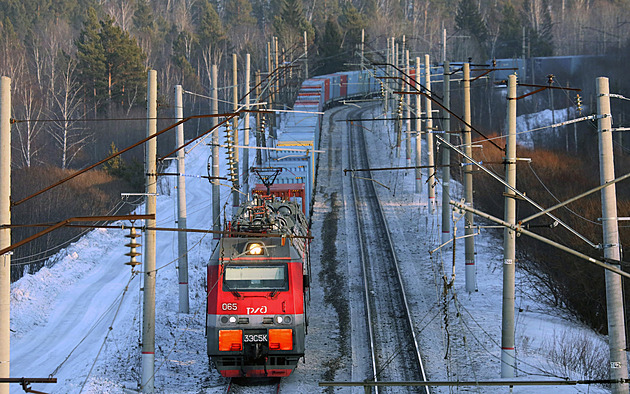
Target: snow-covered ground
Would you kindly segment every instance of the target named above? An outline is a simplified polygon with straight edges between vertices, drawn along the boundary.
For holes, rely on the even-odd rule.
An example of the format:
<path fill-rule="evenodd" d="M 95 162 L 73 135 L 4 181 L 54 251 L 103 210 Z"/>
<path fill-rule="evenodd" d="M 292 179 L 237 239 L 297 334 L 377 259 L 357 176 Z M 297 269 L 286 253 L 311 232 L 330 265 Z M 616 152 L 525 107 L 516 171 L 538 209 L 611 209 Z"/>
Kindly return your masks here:
<path fill-rule="evenodd" d="M 59 383 L 34 385 L 35 390 L 57 393 L 119 393 L 137 390 L 140 377 L 141 310 L 142 306 L 141 275 L 133 274 L 126 264 L 126 230 L 100 229 L 91 232 L 63 251 L 58 263 L 35 274 L 26 276 L 12 285 L 11 312 L 11 377 L 56 377 Z M 451 270 L 452 250 L 433 251 L 440 243 L 439 215 L 427 212 L 427 192 L 415 193 L 413 172 L 375 173 L 375 178 L 390 189 L 380 188 L 381 194 L 401 261 L 429 378 L 433 380 L 494 380 L 500 377 L 499 354 L 501 333 L 502 269 L 502 241 L 484 230 L 476 238 L 478 292 L 465 292 L 462 241 L 457 242 L 455 272 Z M 338 316 L 344 309 L 330 300 L 335 278 L 349 280 L 339 285 L 350 289 L 348 299 L 357 298 L 354 291 L 356 257 L 344 242 L 356 236 L 343 195 L 343 183 L 338 190 L 327 189 L 322 177 L 344 177 L 335 171 L 343 170 L 344 150 L 337 148 L 320 155 L 319 182 L 314 202 L 312 260 L 314 268 L 309 331 L 305 361 L 283 384 L 281 392 L 325 391 L 317 386 L 319 381 L 363 380 L 364 353 L 360 335 L 352 331 L 353 316 Z M 205 337 L 205 267 L 213 247 L 212 235 L 188 233 L 189 252 L 190 314 L 178 314 L 177 233 L 159 232 L 156 295 L 156 393 L 212 393 L 225 391 L 225 380 L 208 367 Z M 571 344 L 588 343 L 607 354 L 605 339 L 529 298 L 526 282 L 517 278 L 517 335 L 518 377 L 533 380 L 562 377 L 583 378 L 579 370 L 564 371 L 562 365 L 554 364 L 550 354 L 571 351 Z M 186 179 L 188 206 L 187 226 L 191 228 L 209 229 L 211 221 L 211 187 L 207 180 L 191 177 Z M 372 167 L 405 166 L 405 158 L 398 159 L 389 150 L 393 133 L 376 123 L 365 130 L 374 148 Z M 176 181 L 169 179 L 160 182 L 157 227 L 176 227 Z M 186 173 L 192 175 L 205 175 L 210 148 L 202 143 L 186 154 Z M 563 386 L 559 387 L 515 387 L 513 393 L 545 393 L 606 392 L 599 387 Z M 339 224 L 334 243 L 338 276 L 330 277 L 330 266 L 323 256 L 329 256 L 331 244 L 323 245 L 322 236 L 332 237 L 324 223 L 333 220 Z M 326 145 L 343 134 L 345 123 L 329 122 L 330 114 L 345 110 L 337 108 L 326 113 L 322 143 Z M 443 388 L 441 392 L 508 392 L 508 388 Z M 454 280 L 453 286 L 444 294 L 443 275 Z M 453 182 L 451 188 L 455 199 L 459 198 L 459 185 Z M 223 207 L 230 195 L 225 187 L 222 193 Z M 336 389 L 342 392 L 363 392 L 349 389 Z M 335 126 L 334 136 L 328 129 Z M 15 385 L 13 392 L 22 391 Z"/>

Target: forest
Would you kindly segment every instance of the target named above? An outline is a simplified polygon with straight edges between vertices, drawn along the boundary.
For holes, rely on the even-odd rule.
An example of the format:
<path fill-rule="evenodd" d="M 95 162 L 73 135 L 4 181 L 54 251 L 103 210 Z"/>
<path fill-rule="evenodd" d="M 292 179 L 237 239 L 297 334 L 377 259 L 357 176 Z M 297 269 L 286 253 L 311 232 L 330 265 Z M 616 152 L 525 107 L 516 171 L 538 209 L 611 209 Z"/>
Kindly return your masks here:
<path fill-rule="evenodd" d="M 365 0 L 361 1 L 315 0 L 1 0 L 0 5 L 0 75 L 11 77 L 13 126 L 12 201 L 17 201 L 36 191 L 145 137 L 147 69 L 157 69 L 160 95 L 158 130 L 173 123 L 172 90 L 178 84 L 191 94 L 185 95 L 185 107 L 201 113 L 210 111 L 211 65 L 219 65 L 220 100 L 230 100 L 232 53 L 242 65 L 247 53 L 251 54 L 252 72 L 268 73 L 267 44 L 276 36 L 283 64 L 304 55 L 304 36 L 309 54 L 300 64 L 308 64 L 310 76 L 358 68 L 357 48 L 364 30 L 366 57 L 381 61 L 389 37 L 404 38 L 412 57 L 428 53 L 433 58 L 486 64 L 490 59 L 574 55 L 603 55 L 614 59 L 627 58 L 630 47 L 630 0 Z M 55 223 L 70 217 L 128 212 L 142 201 L 121 199 L 121 192 L 138 192 L 144 190 L 142 148 L 109 161 L 101 168 L 11 209 L 14 225 Z M 51 233 L 17 250 L 13 260 L 12 281 L 55 262 L 47 259 L 87 230 L 69 228 Z M 474 88 L 480 99 L 472 117 L 480 129 L 497 134 L 504 120 L 504 104 L 488 85 Z M 610 71 L 613 89 L 630 94 L 622 59 L 609 68 L 607 63 L 592 68 L 589 75 L 562 75 L 561 83 L 581 84 L 588 89 L 583 97 L 592 102 L 593 72 Z M 551 303 L 568 304 L 575 293 L 566 283 L 559 287 L 548 283 L 563 279 L 562 268 L 555 267 L 553 274 L 538 274 L 538 287 Z M 558 174 L 578 165 L 553 153 L 538 153 L 546 171 Z M 591 297 L 597 308 L 583 320 L 603 331 L 601 298 Z M 571 157 L 566 140 L 546 140 L 548 148 Z M 36 227 L 17 227 L 11 231 L 14 242 L 37 232 Z M 573 141 L 576 151 L 583 148 L 592 153 L 593 135 L 587 131 L 587 137 Z M 524 250 L 523 257 L 542 258 L 540 265 L 549 264 L 540 254 L 547 250 L 533 247 Z M 196 136 L 206 125 L 201 121 L 186 125 L 186 137 Z M 173 136 L 160 138 L 158 145 L 163 155 L 174 147 Z M 526 104 L 528 111 L 548 105 L 553 95 Z M 490 197 L 485 197 L 485 209 L 499 209 Z M 568 196 L 576 190 L 567 190 L 560 194 Z M 536 273 L 542 267 L 527 267 Z"/>

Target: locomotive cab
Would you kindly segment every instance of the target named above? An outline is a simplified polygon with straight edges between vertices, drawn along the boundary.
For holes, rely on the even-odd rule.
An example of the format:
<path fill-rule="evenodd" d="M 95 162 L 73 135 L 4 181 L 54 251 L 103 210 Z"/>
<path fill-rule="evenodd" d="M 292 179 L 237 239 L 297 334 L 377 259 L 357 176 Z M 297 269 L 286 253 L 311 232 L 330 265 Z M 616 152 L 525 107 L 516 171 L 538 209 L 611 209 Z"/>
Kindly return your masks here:
<path fill-rule="evenodd" d="M 208 355 L 219 372 L 225 377 L 282 377 L 290 374 L 304 354 L 305 331 L 304 296 L 304 265 L 307 260 L 307 249 L 304 244 L 304 239 L 293 239 L 278 232 L 268 232 L 268 236 L 252 237 L 241 236 L 246 223 L 239 222 L 231 224 L 238 236 L 222 238 L 208 265 L 208 306 L 207 317 Z M 276 224 L 282 222 L 282 228 L 295 225 L 301 222 L 287 217 L 281 220 L 277 217 L 271 221 Z M 300 208 L 289 211 L 302 216 Z M 279 211 L 278 207 L 272 207 L 273 212 Z"/>

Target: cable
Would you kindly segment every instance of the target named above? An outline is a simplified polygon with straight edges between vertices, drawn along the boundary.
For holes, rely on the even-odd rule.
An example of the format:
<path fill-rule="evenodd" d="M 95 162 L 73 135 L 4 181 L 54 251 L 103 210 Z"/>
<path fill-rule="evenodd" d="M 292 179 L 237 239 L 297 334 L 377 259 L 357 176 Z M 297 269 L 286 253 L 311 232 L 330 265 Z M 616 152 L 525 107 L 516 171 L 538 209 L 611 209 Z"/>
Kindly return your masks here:
<path fill-rule="evenodd" d="M 73 353 L 88 337 L 96 328 L 110 311 L 111 311 L 120 297 L 120 302 L 116 314 L 117 314 L 125 294 L 127 290 L 129 285 L 135 276 L 135 273 L 133 273 L 130 279 L 122 293 L 118 296 L 114 300 L 108 307 L 98 318 L 91 327 L 85 335 L 70 352 L 66 357 L 53 371 L 48 377 L 52 377 L 56 375 L 62 367 L 69 359 Z"/>
<path fill-rule="evenodd" d="M 520 368 L 515 366 L 516 370 L 521 372 L 530 376 L 539 376 L 554 377 L 567 380 L 568 378 L 551 373 L 540 368 L 534 365 L 528 363 L 520 359 L 518 362 L 532 368 L 540 372 L 542 374 L 536 374 L 525 371 Z M 477 326 L 485 335 L 492 342 L 498 347 L 501 345 L 483 328 L 479 322 L 477 322 L 470 312 L 455 298 L 454 299 L 458 306 L 458 310 L 460 309 L 464 311 Z M 461 320 L 464 325 L 474 338 L 481 346 L 486 353 L 495 359 L 500 360 L 500 357 L 496 356 L 489 350 L 485 346 L 482 341 L 480 341 L 473 331 L 463 318 L 463 314 L 460 312 Z"/>
<path fill-rule="evenodd" d="M 528 161 L 528 165 L 531 171 L 535 177 L 538 181 L 549 194 L 550 195 L 559 203 L 563 202 L 557 198 L 549 189 L 543 182 L 533 168 L 530 161 L 529 163 Z M 572 210 L 566 206 L 566 205 L 562 207 L 574 215 L 583 220 L 592 224 L 599 225 L 597 226 L 602 226 L 602 224 L 584 217 L 576 212 Z"/>
<path fill-rule="evenodd" d="M 52 246 L 45 250 L 34 253 L 30 255 L 16 258 L 11 260 L 11 266 L 21 266 L 28 265 L 48 260 L 56 254 L 62 248 L 63 248 L 93 230 L 91 229 L 85 229 L 78 234 L 56 245 Z M 119 202 L 105 215 L 112 215 L 120 211 L 126 202 Z M 55 254 L 50 255 L 34 259 L 35 257 L 55 250 Z M 46 266 L 50 268 L 55 265 L 56 261 L 51 264 Z M 101 222 L 96 222 L 96 225 L 107 223 L 103 221 Z M 26 262 L 20 263 L 21 260 L 29 260 Z"/>
<path fill-rule="evenodd" d="M 103 341 L 86 377 L 81 387 L 80 392 L 83 392 L 84 388 L 103 349 L 111 332 L 112 332 L 114 323 L 117 317 L 123 302 L 126 294 L 129 288 L 130 283 L 131 283 L 137 274 L 138 273 L 133 270 L 131 276 L 120 297 L 120 301 L 117 308 L 107 333 Z"/>

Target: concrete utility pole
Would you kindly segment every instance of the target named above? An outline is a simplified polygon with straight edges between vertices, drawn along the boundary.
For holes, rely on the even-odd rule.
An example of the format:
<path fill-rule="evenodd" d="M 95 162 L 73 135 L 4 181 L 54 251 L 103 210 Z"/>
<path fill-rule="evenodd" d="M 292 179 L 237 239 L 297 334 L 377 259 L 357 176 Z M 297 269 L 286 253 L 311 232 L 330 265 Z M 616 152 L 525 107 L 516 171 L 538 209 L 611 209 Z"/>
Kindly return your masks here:
<path fill-rule="evenodd" d="M 233 183 L 232 199 L 233 205 L 233 214 L 236 214 L 240 205 L 240 197 L 239 162 L 239 147 L 238 115 L 233 118 L 233 131 L 234 157 L 233 157 L 235 180 Z M 232 83 L 232 103 L 233 112 L 238 112 L 238 95 L 237 54 L 232 54 L 232 74 L 233 78 Z"/>
<path fill-rule="evenodd" d="M 441 239 L 443 244 L 451 239 L 451 210 L 449 205 L 450 197 L 450 147 L 443 145 L 441 150 L 442 156 L 442 235 Z M 450 110 L 450 63 L 446 60 L 443 65 L 443 84 L 444 96 L 443 105 Z M 445 133 L 444 138 L 446 141 L 451 142 L 450 135 L 450 113 L 444 109 L 441 114 L 444 118 L 443 123 Z"/>
<path fill-rule="evenodd" d="M 11 79 L 5 76 L 0 79 L 0 225 L 11 225 L 10 197 L 11 193 L 11 125 L 10 121 L 11 115 Z M 0 278 L 0 378 L 10 378 L 10 289 L 11 253 L 6 253 L 1 257 Z M 0 248 L 4 248 L 11 246 L 11 234 L 10 227 L 0 228 Z M 0 384 L 0 394 L 9 394 L 9 384 Z"/>
<path fill-rule="evenodd" d="M 179 313 L 189 313 L 188 269 L 188 258 L 187 235 L 186 231 L 178 231 L 178 267 L 179 289 Z M 177 221 L 179 229 L 187 229 L 186 197 L 185 174 L 185 154 L 184 149 L 179 149 L 177 153 L 177 167 L 178 171 L 177 186 L 178 219 Z M 181 85 L 175 85 L 175 113 L 176 121 L 183 120 L 183 90 Z M 184 124 L 177 125 L 176 148 L 183 146 L 184 142 Z"/>
<path fill-rule="evenodd" d="M 387 117 L 387 113 L 389 112 L 389 90 L 388 88 L 389 84 L 388 80 L 381 80 L 381 82 L 385 88 L 383 89 L 384 91 L 384 109 L 385 117 Z M 389 38 L 386 40 L 387 44 L 387 63 L 389 64 L 393 64 L 393 56 Z"/>
<path fill-rule="evenodd" d="M 416 166 L 421 166 L 421 154 L 422 150 L 421 135 L 421 102 L 422 96 L 419 94 L 415 94 L 416 113 L 415 126 L 416 159 Z M 416 61 L 415 84 L 416 89 L 420 89 L 420 84 L 421 62 L 420 57 L 416 57 Z M 422 173 L 420 168 L 416 168 L 415 171 L 416 180 L 415 185 L 416 185 L 415 190 L 416 193 L 421 193 L 422 185 Z"/>
<path fill-rule="evenodd" d="M 515 314 L 514 310 L 515 304 L 515 247 L 516 235 L 515 231 L 506 227 L 504 231 L 503 287 L 502 326 L 501 361 L 501 378 L 511 378 L 515 376 L 516 361 L 515 356 Z M 507 118 L 508 122 L 505 164 L 505 182 L 516 189 L 516 92 L 517 76 L 513 74 L 508 76 L 507 109 Z M 516 195 L 506 186 L 504 205 L 504 221 L 511 224 L 516 224 Z"/>
<path fill-rule="evenodd" d="M 610 360 L 609 379 L 628 379 L 628 366 L 627 362 L 623 297 L 621 276 L 606 269 L 605 273 Z M 597 106 L 599 116 L 603 116 L 598 121 L 599 147 L 600 185 L 615 179 L 614 170 L 612 127 L 608 78 L 600 77 L 595 80 L 598 93 Z M 616 187 L 614 183 L 601 190 L 602 211 L 603 243 L 604 256 L 612 266 L 620 269 L 620 246 L 616 200 Z M 612 384 L 612 393 L 619 394 L 629 392 L 629 385 L 625 383 Z"/>
<path fill-rule="evenodd" d="M 361 49 L 361 67 L 360 69 L 362 73 L 364 69 L 364 53 L 365 35 L 365 29 L 362 29 L 361 34 L 361 45 L 360 49 Z"/>
<path fill-rule="evenodd" d="M 244 110 L 247 111 L 250 107 L 250 66 L 251 58 L 249 53 L 246 54 L 245 77 L 245 85 L 244 90 L 246 95 L 244 99 Z M 244 149 L 243 158 L 243 191 L 249 197 L 249 149 Z M 245 111 L 244 122 L 244 146 L 249 146 L 250 142 L 250 114 Z"/>
<path fill-rule="evenodd" d="M 156 230 L 145 230 L 144 275 L 143 319 L 142 344 L 142 375 L 141 388 L 143 393 L 154 393 L 155 333 L 155 301 L 156 267 Z M 145 213 L 149 215 L 156 215 L 157 175 L 156 167 L 157 155 L 157 139 L 153 138 L 147 141 L 145 166 L 146 172 L 146 204 Z M 157 133 L 157 72 L 149 69 L 148 76 L 147 109 L 147 138 Z M 155 228 L 156 219 L 146 219 L 146 228 Z"/>
<path fill-rule="evenodd" d="M 411 166 L 412 147 L 411 134 L 411 108 L 410 104 L 411 96 L 410 94 L 404 94 L 405 104 L 405 112 L 404 110 L 406 121 L 406 155 L 407 167 Z M 405 50 L 405 72 L 408 76 L 411 74 L 410 69 L 409 50 Z M 403 77 L 408 81 L 404 85 L 404 91 L 409 92 L 410 88 L 409 84 L 411 81 L 407 77 Z"/>
<path fill-rule="evenodd" d="M 466 290 L 469 292 L 477 291 L 475 255 L 474 224 L 474 216 L 472 212 L 466 211 L 465 216 L 465 268 Z M 469 63 L 464 63 L 463 68 L 463 93 L 464 99 L 463 120 L 468 124 L 464 125 L 463 134 L 464 151 L 467 156 L 472 158 L 472 147 L 471 128 L 467 125 L 471 124 L 470 76 L 470 67 Z M 473 170 L 471 162 L 467 158 L 464 168 L 464 184 L 465 202 L 467 206 L 473 208 Z"/>
<path fill-rule="evenodd" d="M 303 34 L 304 40 L 304 46 L 305 66 L 305 79 L 308 79 L 309 77 L 308 62 L 308 50 L 307 37 L 307 33 L 305 30 Z"/>
<path fill-rule="evenodd" d="M 213 239 L 217 242 L 220 238 L 220 234 L 217 232 L 221 231 L 221 202 L 219 178 L 220 174 L 219 161 L 219 132 L 216 128 L 218 124 L 218 120 L 215 116 L 211 118 L 211 126 L 216 127 L 212 135 L 212 182 L 213 230 Z M 218 112 L 218 66 L 214 63 L 211 68 L 212 88 L 211 94 L 212 98 L 211 103 L 211 113 L 216 115 Z"/>
<path fill-rule="evenodd" d="M 398 46 L 395 42 L 395 37 L 391 37 L 392 60 L 391 63 L 397 66 L 398 66 L 397 61 L 397 54 Z M 395 109 L 395 98 L 393 94 L 390 97 L 391 103 L 391 107 L 392 113 Z M 388 79 L 390 88 L 393 90 L 395 82 L 391 79 Z"/>
<path fill-rule="evenodd" d="M 443 28 L 443 35 L 442 37 L 443 45 L 442 62 L 445 62 L 447 57 L 446 54 L 446 49 L 447 33 L 446 28 Z"/>
<path fill-rule="evenodd" d="M 268 104 L 268 108 L 273 109 L 274 93 L 273 77 L 272 76 L 273 65 L 272 42 L 267 42 L 267 77 L 266 84 L 268 88 L 267 90 L 268 92 L 267 98 Z M 269 120 L 268 124 L 269 130 L 273 126 L 272 122 L 274 121 L 272 115 Z"/>
<path fill-rule="evenodd" d="M 274 80 L 275 81 L 274 88 L 274 97 L 279 97 L 280 77 L 282 73 L 279 68 L 279 46 L 278 37 L 274 37 L 274 69 L 276 72 Z M 277 126 L 276 118 L 274 115 L 274 126 Z M 275 103 L 279 100 L 274 100 Z"/>
<path fill-rule="evenodd" d="M 402 40 L 400 48 L 400 56 L 399 58 L 400 62 L 397 66 L 403 69 L 405 69 L 405 65 L 406 41 L 406 37 L 404 34 L 402 37 Z"/>
<path fill-rule="evenodd" d="M 429 213 L 435 213 L 436 200 L 435 199 L 435 186 L 436 182 L 435 177 L 434 146 L 432 112 L 432 101 L 427 97 L 425 97 L 426 124 L 425 128 L 427 144 L 428 172 L 428 177 L 427 181 L 428 187 L 428 193 Z M 425 54 L 425 81 L 424 85 L 427 90 L 427 94 L 431 96 L 431 85 L 430 62 L 429 54 Z"/>
<path fill-rule="evenodd" d="M 256 145 L 259 147 L 265 146 L 265 140 L 264 131 L 262 126 L 262 122 L 263 116 L 260 112 L 256 112 Z M 256 87 L 256 96 L 259 103 L 261 100 L 260 95 L 261 97 L 261 76 L 260 71 L 256 71 L 255 79 Z M 262 163 L 262 153 L 260 149 L 256 149 L 256 165 L 261 167 Z"/>

